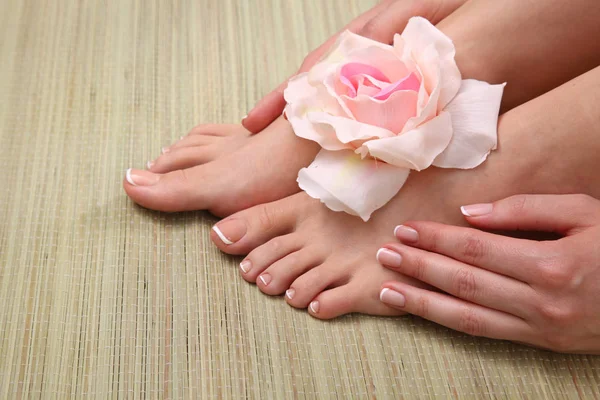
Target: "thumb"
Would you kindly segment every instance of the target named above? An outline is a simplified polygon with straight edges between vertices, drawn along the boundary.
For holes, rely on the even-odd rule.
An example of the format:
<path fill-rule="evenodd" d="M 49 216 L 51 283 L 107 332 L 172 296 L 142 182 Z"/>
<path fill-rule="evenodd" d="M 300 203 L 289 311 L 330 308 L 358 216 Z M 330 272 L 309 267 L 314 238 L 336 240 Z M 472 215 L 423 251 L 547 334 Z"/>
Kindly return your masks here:
<path fill-rule="evenodd" d="M 600 201 L 584 194 L 573 194 L 569 195 L 515 195 L 493 203 L 468 205 L 461 207 L 461 211 L 471 225 L 483 228 L 497 230 L 518 230 L 552 232 L 567 235 L 574 234 L 583 228 L 587 228 L 600 223 Z"/>

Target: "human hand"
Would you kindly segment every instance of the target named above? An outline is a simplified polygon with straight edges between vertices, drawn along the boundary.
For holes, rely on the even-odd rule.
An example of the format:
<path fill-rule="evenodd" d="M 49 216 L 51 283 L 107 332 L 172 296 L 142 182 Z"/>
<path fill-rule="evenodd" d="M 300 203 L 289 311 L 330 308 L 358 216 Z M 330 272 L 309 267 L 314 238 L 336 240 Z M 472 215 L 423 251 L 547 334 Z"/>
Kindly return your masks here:
<path fill-rule="evenodd" d="M 380 296 L 381 300 L 388 305 L 459 331 L 473 335 L 514 341 L 562 352 L 600 354 L 600 201 L 584 195 L 518 195 L 490 204 L 473 205 L 460 208 L 469 223 L 477 228 L 498 230 L 555 232 L 563 237 L 558 240 L 540 241 L 512 238 L 469 228 L 451 226 L 430 222 L 409 222 L 396 228 L 395 233 L 403 244 L 391 243 L 378 252 L 378 260 L 388 268 L 432 285 L 444 292 L 418 288 L 399 282 L 384 283 Z"/>
<path fill-rule="evenodd" d="M 341 32 L 347 30 L 383 43 L 391 43 L 395 34 L 403 31 L 409 19 L 415 16 L 423 16 L 435 25 L 467 1 L 465 0 L 383 0 L 377 5 L 361 15 L 345 26 L 342 30 L 306 56 L 297 74 L 308 71 L 327 51 L 335 42 Z M 253 133 L 258 133 L 271 123 L 275 119 L 282 114 L 285 104 L 283 93 L 287 85 L 288 78 L 274 90 L 261 99 L 242 121 L 242 125 Z"/>

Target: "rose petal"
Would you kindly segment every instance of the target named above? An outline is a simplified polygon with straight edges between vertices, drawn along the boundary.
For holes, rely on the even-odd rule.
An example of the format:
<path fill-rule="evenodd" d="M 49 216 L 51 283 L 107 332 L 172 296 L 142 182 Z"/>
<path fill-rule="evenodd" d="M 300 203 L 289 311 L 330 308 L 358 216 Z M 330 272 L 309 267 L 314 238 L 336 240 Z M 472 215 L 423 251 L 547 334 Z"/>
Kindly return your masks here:
<path fill-rule="evenodd" d="M 363 144 L 362 148 L 358 150 L 363 154 L 367 153 L 376 158 L 398 167 L 414 169 L 419 171 L 430 166 L 435 158 L 447 147 L 452 137 L 452 123 L 450 113 L 446 112 L 441 112 L 438 116 L 415 129 L 395 137 L 369 141 Z"/>
<path fill-rule="evenodd" d="M 427 82 L 436 77 L 439 68 L 441 80 L 436 84 L 440 86 L 440 93 L 438 101 L 438 109 L 443 109 L 459 90 L 461 83 L 461 75 L 455 61 L 455 48 L 451 39 L 434 26 L 427 20 L 421 17 L 413 17 L 409 21 L 405 29 L 401 35 L 396 35 L 394 39 L 394 46 L 397 50 L 402 49 L 403 54 L 402 59 L 414 59 L 421 68 L 424 75 L 423 80 Z M 427 60 L 423 60 L 424 52 L 432 45 L 439 61 L 437 68 L 432 68 L 431 59 Z"/>
<path fill-rule="evenodd" d="M 357 49 L 350 53 L 347 60 L 343 60 L 349 63 L 366 63 L 378 69 L 385 76 L 388 83 L 399 80 L 410 74 L 413 70 L 409 70 L 403 61 L 399 57 L 391 46 L 384 48 L 372 46 L 373 47 L 361 48 Z M 383 80 L 375 76 L 375 78 Z"/>
<path fill-rule="evenodd" d="M 336 116 L 321 112 L 312 112 L 307 114 L 307 118 L 313 125 L 317 125 L 321 124 L 332 128 L 335 132 L 337 139 L 340 143 L 349 144 L 356 141 L 363 141 L 369 139 L 388 138 L 395 137 L 394 133 L 386 129 L 347 118 Z M 297 135 L 310 140 L 319 141 L 311 137 L 306 137 L 296 132 Z M 321 146 L 330 150 L 335 150 L 334 148 Z"/>
<path fill-rule="evenodd" d="M 414 91 L 395 91 L 390 97 L 385 100 L 379 100 L 368 96 L 360 95 L 354 98 L 350 98 L 342 95 L 342 99 L 356 120 L 366 124 L 377 126 L 388 130 L 394 133 L 400 133 L 408 119 L 416 115 L 416 106 L 418 94 Z"/>
<path fill-rule="evenodd" d="M 351 151 L 341 151 L 333 152 L 322 150 L 309 167 L 300 170 L 297 181 L 301 189 L 313 198 L 321 200 L 327 207 L 334 211 L 343 211 L 352 215 L 360 216 L 364 221 L 368 220 L 373 212 L 380 208 L 396 195 L 405 182 L 409 173 L 408 169 L 399 168 L 371 159 L 362 159 Z"/>
<path fill-rule="evenodd" d="M 489 153 L 497 147 L 497 124 L 501 100 L 505 84 L 491 85 L 485 82 L 474 80 L 463 80 L 460 91 L 448 105 L 445 110 L 452 115 L 453 137 L 445 151 L 436 158 L 433 165 L 444 168 L 460 168 L 464 169 L 476 167 L 484 161 Z"/>
<path fill-rule="evenodd" d="M 415 93 L 419 90 L 421 82 L 420 81 L 417 74 L 412 73 L 400 80 L 390 84 L 390 85 L 380 91 L 379 93 L 374 96 L 375 99 L 380 100 L 385 100 L 389 97 L 394 93 L 398 91 L 414 91 Z M 416 108 L 416 102 L 415 105 Z"/>

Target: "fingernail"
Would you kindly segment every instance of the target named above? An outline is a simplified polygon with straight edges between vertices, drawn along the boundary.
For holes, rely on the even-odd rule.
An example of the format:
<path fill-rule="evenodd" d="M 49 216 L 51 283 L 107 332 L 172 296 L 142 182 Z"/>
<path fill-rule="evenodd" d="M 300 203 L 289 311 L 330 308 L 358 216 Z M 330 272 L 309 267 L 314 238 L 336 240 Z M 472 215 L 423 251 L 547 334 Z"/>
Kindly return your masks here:
<path fill-rule="evenodd" d="M 389 305 L 397 307 L 405 307 L 405 297 L 400 293 L 391 289 L 387 288 L 383 288 L 380 293 L 380 301 Z"/>
<path fill-rule="evenodd" d="M 136 170 L 129 168 L 126 172 L 126 179 L 131 185 L 136 186 L 151 186 L 156 184 L 159 180 L 159 176 L 155 174 L 148 171 L 140 170 Z"/>
<path fill-rule="evenodd" d="M 270 274 L 266 273 L 261 275 L 260 274 L 259 279 L 262 281 L 263 285 L 267 286 L 272 280 L 272 278 Z"/>
<path fill-rule="evenodd" d="M 244 272 L 242 273 L 247 273 L 251 270 L 252 266 L 251 261 L 249 260 L 243 260 L 240 264 L 240 269 Z"/>
<path fill-rule="evenodd" d="M 320 305 L 318 301 L 312 301 L 309 306 L 312 312 L 316 314 L 319 311 Z"/>
<path fill-rule="evenodd" d="M 489 203 L 484 203 L 480 204 L 476 204 L 464 206 L 461 206 L 461 213 L 468 217 L 476 217 L 486 215 L 491 213 L 493 209 L 493 204 Z"/>
<path fill-rule="evenodd" d="M 246 226 L 244 222 L 236 219 L 233 219 L 220 222 L 212 228 L 214 231 L 224 244 L 229 245 L 233 244 L 239 241 L 246 233 Z"/>
<path fill-rule="evenodd" d="M 161 153 L 164 154 L 170 152 L 170 148 L 168 147 L 164 147 L 161 149 Z"/>
<path fill-rule="evenodd" d="M 153 167 L 154 163 L 155 162 L 149 161 L 147 161 L 146 167 L 148 168 L 146 169 L 151 169 Z"/>
<path fill-rule="evenodd" d="M 290 301 L 293 297 L 295 293 L 295 289 L 291 288 L 287 290 L 286 289 L 285 295 Z"/>
<path fill-rule="evenodd" d="M 396 227 L 394 231 L 394 235 L 401 241 L 414 242 L 418 241 L 419 236 L 416 230 L 412 228 L 402 225 L 400 225 Z"/>
<path fill-rule="evenodd" d="M 402 262 L 402 258 L 400 254 L 396 252 L 386 248 L 381 248 L 377 251 L 376 258 L 382 265 L 393 267 L 400 267 Z"/>

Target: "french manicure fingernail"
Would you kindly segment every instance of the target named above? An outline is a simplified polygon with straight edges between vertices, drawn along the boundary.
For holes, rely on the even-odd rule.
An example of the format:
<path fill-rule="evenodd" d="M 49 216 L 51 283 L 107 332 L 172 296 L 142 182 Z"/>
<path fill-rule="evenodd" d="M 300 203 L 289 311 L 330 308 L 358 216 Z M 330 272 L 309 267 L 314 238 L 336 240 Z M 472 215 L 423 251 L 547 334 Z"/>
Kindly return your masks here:
<path fill-rule="evenodd" d="M 316 314 L 318 313 L 320 306 L 319 302 L 317 301 L 312 301 L 309 306 L 312 312 Z"/>
<path fill-rule="evenodd" d="M 464 206 L 460 207 L 462 214 L 468 217 L 476 217 L 485 215 L 490 214 L 493 210 L 493 204 L 489 203 L 484 203 L 480 204 L 476 204 Z"/>
<path fill-rule="evenodd" d="M 295 289 L 291 288 L 287 290 L 286 289 L 285 295 L 290 301 L 293 297 L 295 293 Z"/>
<path fill-rule="evenodd" d="M 226 220 L 219 223 L 212 228 L 222 242 L 227 245 L 230 245 L 235 243 L 242 239 L 245 234 L 247 229 L 245 224 L 243 221 L 236 219 L 232 219 L 230 220 Z"/>
<path fill-rule="evenodd" d="M 126 172 L 126 178 L 127 182 L 134 186 L 151 186 L 156 184 L 159 180 L 159 176 L 151 172 L 143 170 L 136 170 L 129 168 Z"/>
<path fill-rule="evenodd" d="M 394 290 L 387 288 L 383 288 L 380 293 L 380 301 L 389 305 L 397 307 L 404 307 L 406 301 L 404 296 L 400 293 Z"/>
<path fill-rule="evenodd" d="M 414 242 L 418 241 L 419 236 L 416 230 L 412 228 L 402 225 L 400 225 L 396 227 L 394 231 L 394 235 L 401 241 Z"/>
<path fill-rule="evenodd" d="M 402 258 L 400 254 L 396 252 L 386 248 L 381 248 L 377 251 L 376 258 L 380 264 L 392 267 L 400 267 L 402 262 Z"/>
<path fill-rule="evenodd" d="M 147 169 L 151 169 L 153 167 L 154 163 L 155 162 L 149 161 L 147 161 L 147 165 L 146 163 Z"/>
<path fill-rule="evenodd" d="M 270 274 L 266 273 L 261 275 L 260 274 L 259 279 L 262 281 L 263 285 L 267 286 L 272 280 L 272 278 Z"/>
<path fill-rule="evenodd" d="M 247 273 L 251 270 L 252 266 L 251 261 L 249 260 L 243 260 L 240 264 L 240 269 L 245 273 Z"/>

